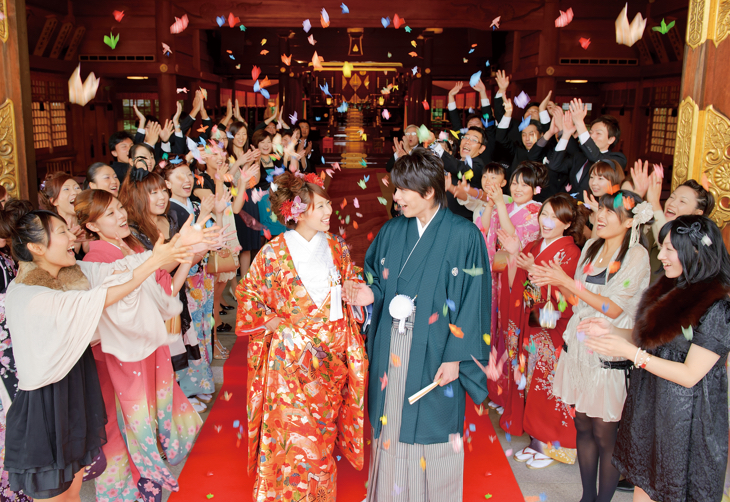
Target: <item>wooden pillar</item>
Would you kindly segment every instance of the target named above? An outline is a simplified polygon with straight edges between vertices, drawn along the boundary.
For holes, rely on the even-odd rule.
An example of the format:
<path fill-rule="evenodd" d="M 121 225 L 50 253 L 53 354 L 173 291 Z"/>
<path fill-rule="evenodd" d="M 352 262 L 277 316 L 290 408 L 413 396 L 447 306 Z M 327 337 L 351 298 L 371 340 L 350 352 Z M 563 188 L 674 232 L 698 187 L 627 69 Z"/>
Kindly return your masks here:
<path fill-rule="evenodd" d="M 690 0 L 688 14 L 681 97 L 678 113 L 678 120 L 672 179 L 672 190 L 688 179 L 702 180 L 705 176 L 717 203 L 711 217 L 722 229 L 730 224 L 730 95 L 727 91 L 727 83 L 730 79 L 730 34 L 727 24 L 727 17 L 721 11 L 722 0 Z"/>
<path fill-rule="evenodd" d="M 28 41 L 25 0 L 0 0 L 0 73 L 1 78 L 0 89 L 0 181 L 12 196 L 29 200 L 37 206 L 37 182 L 35 156 L 32 133 L 31 94 Z"/>
<path fill-rule="evenodd" d="M 432 76 L 431 69 L 433 62 L 433 37 L 426 37 L 424 41 L 424 61 L 422 71 L 422 82 L 424 99 L 430 106 L 432 95 Z M 424 118 L 423 122 L 429 129 L 431 126 L 431 109 L 427 110 L 424 110 L 423 118 Z M 420 106 L 423 110 L 423 105 Z"/>
<path fill-rule="evenodd" d="M 542 29 L 539 36 L 539 46 L 537 76 L 537 85 L 535 101 L 542 101 L 549 91 L 555 89 L 556 80 L 553 76 L 557 62 L 558 42 L 558 36 L 559 32 L 555 27 L 554 23 L 559 14 L 558 4 L 558 0 L 546 0 L 543 10 L 543 18 Z"/>
<path fill-rule="evenodd" d="M 293 128 L 294 124 L 289 124 L 289 115 L 295 111 L 293 95 L 290 83 L 289 68 L 283 61 L 281 57 L 283 55 L 288 57 L 291 56 L 289 45 L 289 39 L 288 35 L 279 35 L 279 82 L 278 86 L 279 90 L 279 105 L 283 112 L 283 120 Z"/>
<path fill-rule="evenodd" d="M 519 68 L 520 61 L 521 43 L 521 31 L 514 31 L 513 34 L 512 60 L 512 69 L 511 71 L 513 76 L 516 75 Z"/>
<path fill-rule="evenodd" d="M 162 51 L 162 43 L 166 43 L 171 48 L 172 52 L 171 56 L 161 61 L 159 68 L 160 72 L 157 77 L 159 106 L 158 118 L 164 126 L 165 119 L 171 119 L 176 110 L 176 102 L 177 98 L 176 89 L 176 76 L 177 68 L 176 59 L 175 40 L 174 35 L 170 33 L 170 27 L 173 23 L 172 6 L 171 0 L 157 0 L 155 4 L 156 34 L 156 51 Z"/>

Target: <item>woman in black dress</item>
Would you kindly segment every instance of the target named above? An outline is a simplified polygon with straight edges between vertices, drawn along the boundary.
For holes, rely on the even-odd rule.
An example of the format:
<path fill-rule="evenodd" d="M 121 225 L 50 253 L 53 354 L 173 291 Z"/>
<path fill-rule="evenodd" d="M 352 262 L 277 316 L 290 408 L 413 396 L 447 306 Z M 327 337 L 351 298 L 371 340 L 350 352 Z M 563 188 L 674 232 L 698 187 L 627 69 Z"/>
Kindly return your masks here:
<path fill-rule="evenodd" d="M 586 319 L 577 328 L 586 334 L 586 346 L 599 354 L 624 357 L 634 363 L 612 463 L 628 480 L 636 485 L 634 501 L 680 502 L 685 501 L 720 501 L 722 497 L 728 451 L 728 409 L 726 360 L 730 347 L 730 259 L 717 226 L 707 217 L 692 215 L 679 217 L 665 225 L 660 232 L 661 249 L 658 257 L 663 265 L 665 276 L 646 290 L 640 303 L 633 331 L 614 328 L 606 319 Z"/>
<path fill-rule="evenodd" d="M 166 245 L 159 241 L 152 252 L 131 255 L 112 264 L 77 262 L 74 257 L 75 237 L 62 217 L 49 211 L 3 211 L 0 217 L 2 235 L 12 235 L 11 250 L 19 265 L 18 274 L 8 287 L 5 300 L 8 329 L 13 333 L 13 351 L 16 363 L 19 389 L 7 414 L 5 470 L 9 473 L 10 490 L 24 492 L 35 499 L 62 500 L 78 500 L 84 468 L 90 465 L 104 443 L 106 416 L 94 359 L 89 344 L 94 336 L 103 309 L 123 299 L 159 268 L 176 260 L 183 261 L 190 257 L 189 248 L 177 247 L 178 237 Z"/>

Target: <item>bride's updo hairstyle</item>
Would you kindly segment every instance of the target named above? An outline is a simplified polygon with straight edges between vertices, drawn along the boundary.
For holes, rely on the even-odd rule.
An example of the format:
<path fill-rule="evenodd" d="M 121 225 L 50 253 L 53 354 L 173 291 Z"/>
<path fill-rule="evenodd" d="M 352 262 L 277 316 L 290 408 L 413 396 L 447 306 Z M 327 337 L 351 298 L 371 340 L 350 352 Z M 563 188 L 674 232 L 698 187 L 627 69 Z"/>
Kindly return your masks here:
<path fill-rule="evenodd" d="M 298 221 L 298 215 L 309 210 L 311 202 L 316 194 L 327 200 L 331 200 L 324 188 L 324 184 L 321 178 L 313 173 L 305 175 L 294 174 L 288 170 L 275 178 L 269 190 L 269 198 L 272 210 L 277 217 L 278 221 L 290 229 L 294 229 Z M 307 205 L 305 210 L 302 205 Z"/>
<path fill-rule="evenodd" d="M 49 245 L 52 228 L 52 219 L 56 218 L 66 225 L 65 220 L 54 212 L 43 210 L 34 210 L 30 202 L 23 200 L 14 200 L 7 203 L 4 209 L 0 211 L 0 237 L 9 241 L 13 257 L 17 261 L 33 262 L 33 254 L 27 249 L 27 244 L 31 243 Z"/>

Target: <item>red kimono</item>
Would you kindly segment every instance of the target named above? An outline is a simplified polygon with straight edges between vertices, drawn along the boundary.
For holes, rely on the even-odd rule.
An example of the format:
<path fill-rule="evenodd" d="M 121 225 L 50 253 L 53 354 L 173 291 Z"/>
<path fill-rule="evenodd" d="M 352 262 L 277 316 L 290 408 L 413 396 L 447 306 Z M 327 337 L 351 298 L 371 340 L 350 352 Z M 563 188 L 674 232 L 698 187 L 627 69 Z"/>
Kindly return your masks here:
<path fill-rule="evenodd" d="M 500 301 L 500 309 L 507 322 L 505 329 L 508 353 L 507 365 L 511 369 L 505 394 L 505 410 L 500 419 L 500 425 L 505 431 L 518 436 L 525 431 L 533 437 L 543 442 L 566 448 L 575 448 L 576 431 L 567 405 L 553 394 L 552 385 L 555 369 L 563 343 L 562 337 L 571 315 L 571 305 L 567 307 L 558 320 L 554 329 L 547 329 L 539 326 L 539 312 L 547 303 L 547 287 L 538 288 L 529 282 L 528 275 L 524 269 L 518 268 L 510 291 L 507 272 L 501 276 L 503 292 Z M 582 252 L 570 237 L 564 236 L 554 241 L 541 252 L 542 238 L 527 245 L 523 251 L 525 254 L 532 253 L 536 264 L 547 266 L 550 261 L 559 262 L 566 273 L 573 278 Z M 551 300 L 555 311 L 559 312 L 556 297 L 557 288 L 553 287 Z"/>

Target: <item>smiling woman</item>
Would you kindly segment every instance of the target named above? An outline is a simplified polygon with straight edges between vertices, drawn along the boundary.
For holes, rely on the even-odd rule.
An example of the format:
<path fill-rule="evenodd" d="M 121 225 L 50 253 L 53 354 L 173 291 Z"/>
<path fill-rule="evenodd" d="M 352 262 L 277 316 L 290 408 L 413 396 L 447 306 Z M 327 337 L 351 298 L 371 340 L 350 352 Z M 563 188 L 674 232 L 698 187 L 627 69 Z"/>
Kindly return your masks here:
<path fill-rule="evenodd" d="M 20 263 L 18 275 L 8 288 L 6 299 L 8 327 L 14 335 L 14 353 L 18 369 L 19 390 L 8 412 L 5 465 L 12 490 L 22 490 L 33 498 L 54 500 L 78 499 L 84 468 L 92 463 L 105 440 L 104 425 L 106 420 L 102 395 L 90 343 L 100 323 L 104 310 L 109 307 L 126 308 L 136 300 L 128 298 L 121 306 L 115 305 L 137 288 L 159 268 L 187 257 L 189 249 L 176 246 L 176 242 L 156 245 L 154 251 L 126 257 L 112 264 L 93 264 L 75 261 L 73 248 L 76 238 L 59 215 L 48 211 L 23 211 L 3 212 L 0 224 L 3 234 L 12 236 L 12 253 Z M 125 343 L 126 348 L 137 349 L 141 344 Z"/>

